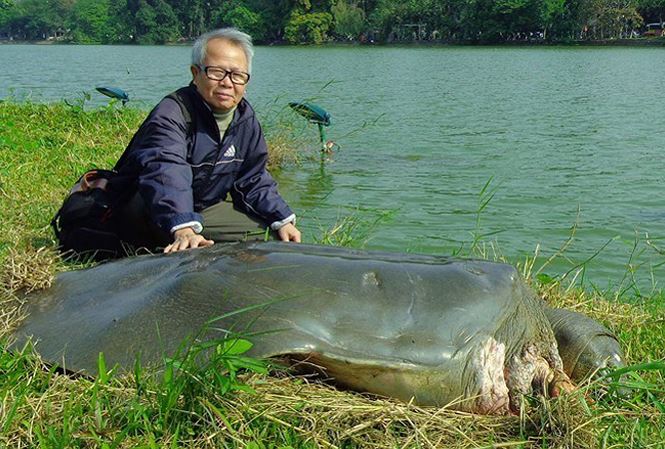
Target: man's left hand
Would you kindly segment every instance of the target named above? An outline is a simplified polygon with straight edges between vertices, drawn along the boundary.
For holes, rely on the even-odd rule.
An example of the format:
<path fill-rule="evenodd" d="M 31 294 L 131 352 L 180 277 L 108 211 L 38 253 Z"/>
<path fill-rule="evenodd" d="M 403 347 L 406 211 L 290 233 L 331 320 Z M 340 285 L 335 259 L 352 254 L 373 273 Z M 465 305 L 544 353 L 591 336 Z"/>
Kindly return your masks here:
<path fill-rule="evenodd" d="M 277 232 L 278 236 L 281 241 L 289 242 L 292 241 L 297 243 L 301 243 L 301 234 L 299 230 L 295 226 L 293 223 L 288 223 L 281 227 Z"/>

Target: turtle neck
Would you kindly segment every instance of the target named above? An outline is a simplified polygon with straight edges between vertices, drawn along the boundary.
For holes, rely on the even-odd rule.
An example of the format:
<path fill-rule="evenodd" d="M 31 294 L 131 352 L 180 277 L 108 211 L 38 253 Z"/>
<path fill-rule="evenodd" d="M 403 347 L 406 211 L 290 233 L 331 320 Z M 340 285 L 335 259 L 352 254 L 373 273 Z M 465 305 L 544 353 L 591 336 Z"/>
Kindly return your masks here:
<path fill-rule="evenodd" d="M 225 112 L 217 112 L 213 111 L 214 117 L 218 125 L 220 134 L 220 138 L 224 138 L 223 137 L 231 122 L 233 118 L 234 113 L 236 109 L 236 106 L 230 110 Z"/>

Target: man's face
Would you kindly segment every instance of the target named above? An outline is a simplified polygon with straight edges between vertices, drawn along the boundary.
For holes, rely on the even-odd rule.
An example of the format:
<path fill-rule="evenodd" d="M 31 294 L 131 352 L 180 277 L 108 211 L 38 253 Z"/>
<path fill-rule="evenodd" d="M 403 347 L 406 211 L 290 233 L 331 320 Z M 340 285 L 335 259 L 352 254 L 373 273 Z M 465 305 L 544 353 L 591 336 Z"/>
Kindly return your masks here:
<path fill-rule="evenodd" d="M 243 97 L 246 85 L 234 84 L 229 75 L 220 81 L 210 80 L 203 69 L 193 65 L 191 69 L 193 80 L 199 93 L 215 112 L 227 112 L 237 105 Z M 203 63 L 203 67 L 214 67 L 236 72 L 248 72 L 248 62 L 245 54 L 241 47 L 225 39 L 213 39 L 207 42 L 207 55 Z"/>

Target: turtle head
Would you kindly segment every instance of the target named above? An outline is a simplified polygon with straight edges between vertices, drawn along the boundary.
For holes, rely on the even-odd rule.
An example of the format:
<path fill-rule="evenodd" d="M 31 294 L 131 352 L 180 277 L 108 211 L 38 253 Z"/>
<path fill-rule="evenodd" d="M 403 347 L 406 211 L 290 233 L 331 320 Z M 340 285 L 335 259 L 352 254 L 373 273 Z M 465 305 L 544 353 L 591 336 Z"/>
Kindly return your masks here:
<path fill-rule="evenodd" d="M 622 350 L 616 337 L 610 333 L 600 333 L 590 337 L 585 344 L 579 351 L 577 359 L 568 367 L 571 378 L 579 382 L 591 378 L 597 378 L 614 369 L 620 368 L 625 366 Z M 564 365 L 566 364 L 566 360 L 564 360 Z"/>

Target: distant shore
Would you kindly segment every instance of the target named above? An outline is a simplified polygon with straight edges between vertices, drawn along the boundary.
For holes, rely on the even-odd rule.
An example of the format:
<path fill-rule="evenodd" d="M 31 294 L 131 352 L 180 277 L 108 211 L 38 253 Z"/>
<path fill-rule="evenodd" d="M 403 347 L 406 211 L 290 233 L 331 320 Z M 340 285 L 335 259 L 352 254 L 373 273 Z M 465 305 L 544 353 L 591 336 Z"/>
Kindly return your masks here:
<path fill-rule="evenodd" d="M 434 40 L 378 42 L 336 41 L 327 42 L 317 46 L 436 46 L 518 46 L 522 47 L 553 46 L 614 46 L 637 47 L 651 46 L 660 47 L 665 46 L 665 37 L 655 38 L 611 39 L 597 40 L 551 41 L 513 41 L 491 42 L 456 41 Z M 0 45 L 142 45 L 133 43 L 119 44 L 86 44 L 52 40 L 40 40 L 36 41 L 24 40 L 13 40 L 1 39 Z M 302 46 L 290 44 L 286 42 L 270 42 L 260 43 L 255 45 L 264 46 Z M 175 46 L 188 46 L 193 43 L 189 41 L 181 41 L 156 45 Z"/>

